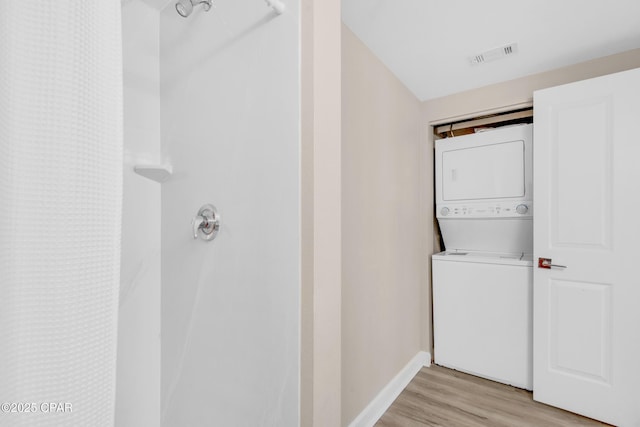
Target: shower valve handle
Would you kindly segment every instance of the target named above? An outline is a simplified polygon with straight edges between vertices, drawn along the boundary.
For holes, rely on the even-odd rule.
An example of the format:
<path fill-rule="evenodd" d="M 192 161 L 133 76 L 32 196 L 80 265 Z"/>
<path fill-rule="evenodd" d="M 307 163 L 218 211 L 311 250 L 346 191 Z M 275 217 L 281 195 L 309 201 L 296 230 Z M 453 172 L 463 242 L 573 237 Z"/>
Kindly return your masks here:
<path fill-rule="evenodd" d="M 198 230 L 202 228 L 206 228 L 207 224 L 207 219 L 201 216 L 196 216 L 192 221 L 193 231 L 193 235 L 194 239 L 197 239 L 198 235 Z"/>
<path fill-rule="evenodd" d="M 199 234 L 205 240 L 211 240 L 215 238 L 220 228 L 220 216 L 217 211 L 217 209 L 212 205 L 208 204 L 201 207 L 197 214 L 192 221 L 193 238 L 197 239 Z"/>

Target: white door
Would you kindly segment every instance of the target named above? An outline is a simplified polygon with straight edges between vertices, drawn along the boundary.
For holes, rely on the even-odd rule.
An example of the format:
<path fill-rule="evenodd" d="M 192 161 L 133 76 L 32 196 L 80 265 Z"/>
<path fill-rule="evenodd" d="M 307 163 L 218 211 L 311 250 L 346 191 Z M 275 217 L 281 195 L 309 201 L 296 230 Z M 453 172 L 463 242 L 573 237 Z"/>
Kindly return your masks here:
<path fill-rule="evenodd" d="M 534 100 L 534 263 L 541 258 L 553 259 L 550 263 L 567 267 L 534 268 L 534 399 L 619 426 L 640 426 L 640 69 L 629 71 L 535 92 Z"/>

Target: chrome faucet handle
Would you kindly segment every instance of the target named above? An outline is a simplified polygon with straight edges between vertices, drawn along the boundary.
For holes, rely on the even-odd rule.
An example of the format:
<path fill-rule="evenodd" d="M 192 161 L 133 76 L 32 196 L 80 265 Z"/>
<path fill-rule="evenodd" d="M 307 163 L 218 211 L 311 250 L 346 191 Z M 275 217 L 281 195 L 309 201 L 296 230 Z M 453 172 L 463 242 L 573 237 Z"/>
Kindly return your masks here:
<path fill-rule="evenodd" d="M 192 221 L 193 234 L 193 238 L 196 239 L 198 238 L 198 230 L 205 226 L 206 218 L 203 217 L 199 215 L 195 216 Z"/>
<path fill-rule="evenodd" d="M 220 216 L 217 210 L 213 205 L 208 204 L 201 207 L 197 214 L 192 221 L 193 239 L 197 239 L 199 234 L 205 240 L 211 240 L 215 238 L 220 228 Z"/>

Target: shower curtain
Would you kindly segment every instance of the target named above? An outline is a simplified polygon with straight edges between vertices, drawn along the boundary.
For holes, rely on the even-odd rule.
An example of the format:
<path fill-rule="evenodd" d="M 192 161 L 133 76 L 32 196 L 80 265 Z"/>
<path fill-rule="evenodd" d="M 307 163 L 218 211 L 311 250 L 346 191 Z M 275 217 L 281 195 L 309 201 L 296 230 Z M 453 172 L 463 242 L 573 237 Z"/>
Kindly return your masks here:
<path fill-rule="evenodd" d="M 115 370 L 122 186 L 122 78 L 120 0 L 1 0 L 0 8 L 0 426 L 113 426 L 114 416 Z"/>

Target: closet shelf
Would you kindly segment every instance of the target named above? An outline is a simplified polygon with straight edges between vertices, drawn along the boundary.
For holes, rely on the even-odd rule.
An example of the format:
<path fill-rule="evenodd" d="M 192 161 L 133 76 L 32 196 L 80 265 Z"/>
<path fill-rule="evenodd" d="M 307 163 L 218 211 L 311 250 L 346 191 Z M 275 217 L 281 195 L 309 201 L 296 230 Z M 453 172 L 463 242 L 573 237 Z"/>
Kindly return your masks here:
<path fill-rule="evenodd" d="M 164 182 L 171 176 L 172 172 L 172 167 L 169 165 L 134 165 L 134 172 L 142 176 L 152 180 L 160 183 Z"/>

